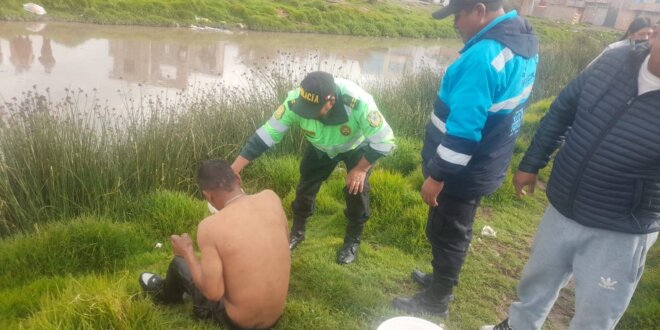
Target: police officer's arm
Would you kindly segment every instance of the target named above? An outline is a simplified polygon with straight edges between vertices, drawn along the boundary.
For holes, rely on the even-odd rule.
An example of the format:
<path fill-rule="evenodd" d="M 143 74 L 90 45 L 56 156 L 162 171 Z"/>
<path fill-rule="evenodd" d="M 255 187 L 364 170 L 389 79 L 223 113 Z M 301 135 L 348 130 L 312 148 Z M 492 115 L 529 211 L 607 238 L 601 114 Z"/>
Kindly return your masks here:
<path fill-rule="evenodd" d="M 368 142 L 365 148 L 363 156 L 357 165 L 347 174 L 346 184 L 350 194 L 357 194 L 362 192 L 364 188 L 364 182 L 367 172 L 378 159 L 390 153 L 394 148 L 394 138 L 392 130 L 379 111 L 372 97 L 361 101 L 361 116 L 358 117 L 358 124 Z"/>
<path fill-rule="evenodd" d="M 488 110 L 493 104 L 493 99 L 495 91 L 492 85 L 497 79 L 497 73 L 491 63 L 492 58 L 484 56 L 485 52 L 472 52 L 464 55 L 464 61 L 471 64 L 469 70 L 461 75 L 453 84 L 451 95 L 442 95 L 442 88 L 439 93 L 437 102 L 443 102 L 450 110 L 446 122 L 441 123 L 444 135 L 436 150 L 436 154 L 426 164 L 429 176 L 425 181 L 420 192 L 425 203 L 432 207 L 437 206 L 437 197 L 443 189 L 445 178 L 456 174 L 468 164 L 482 137 L 482 132 L 488 116 Z"/>
<path fill-rule="evenodd" d="M 395 140 L 392 129 L 380 112 L 373 99 L 371 97 L 361 101 L 364 108 L 361 114 L 358 118 L 358 124 L 364 135 L 368 143 L 365 148 L 364 157 L 370 164 L 374 164 L 378 159 L 391 153 L 395 147 Z"/>
<path fill-rule="evenodd" d="M 281 141 L 285 134 L 296 121 L 296 116 L 288 107 L 288 98 L 275 112 L 268 121 L 257 130 L 248 140 L 238 156 L 231 166 L 235 173 L 238 173 L 253 160 L 260 156 L 264 152 Z"/>

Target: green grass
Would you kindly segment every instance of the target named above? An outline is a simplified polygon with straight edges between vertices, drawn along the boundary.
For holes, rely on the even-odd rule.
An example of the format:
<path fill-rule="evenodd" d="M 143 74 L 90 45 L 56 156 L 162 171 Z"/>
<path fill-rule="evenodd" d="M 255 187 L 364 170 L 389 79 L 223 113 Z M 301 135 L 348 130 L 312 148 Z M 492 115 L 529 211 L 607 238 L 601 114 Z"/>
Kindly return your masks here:
<path fill-rule="evenodd" d="M 152 219 L 141 217 L 114 222 L 110 219 L 86 219 L 45 226 L 38 234 L 27 236 L 17 235 L 0 242 L 0 259 L 4 265 L 15 259 L 21 259 L 21 265 L 10 264 L 13 276 L 3 276 L 0 291 L 0 317 L 6 328 L 47 329 L 65 328 L 88 329 L 108 328 L 137 329 L 185 328 L 210 330 L 214 324 L 192 320 L 189 302 L 183 306 L 165 307 L 155 306 L 141 295 L 136 279 L 141 271 L 150 270 L 164 274 L 171 255 L 167 235 L 158 231 L 162 223 L 176 223 L 182 216 L 206 213 L 204 203 L 181 194 L 162 191 L 132 202 L 147 209 L 153 208 L 154 200 L 161 201 L 158 207 L 174 212 L 163 212 Z M 372 175 L 374 215 L 368 223 L 358 262 L 347 266 L 335 265 L 334 256 L 341 245 L 344 225 L 342 195 L 335 190 L 343 184 L 343 169 L 338 169 L 321 191 L 319 199 L 331 201 L 335 206 L 317 214 L 310 221 L 307 241 L 293 254 L 292 274 L 288 304 L 277 329 L 373 329 L 381 320 L 401 314 L 389 307 L 392 297 L 413 294 L 419 289 L 408 279 L 411 268 L 429 269 L 430 253 L 424 238 L 423 223 L 427 210 L 417 196 L 418 187 L 411 184 L 403 174 L 379 166 Z M 456 292 L 457 299 L 451 306 L 449 320 L 431 319 L 436 322 L 444 322 L 449 329 L 473 329 L 485 322 L 492 322 L 505 316 L 505 306 L 514 299 L 515 284 L 528 253 L 530 243 L 545 203 L 542 192 L 526 200 L 502 198 L 499 193 L 486 199 L 475 224 L 475 232 L 487 224 L 497 230 L 497 238 L 475 237 Z M 649 261 L 647 273 L 619 329 L 648 329 L 659 320 L 653 303 L 658 284 L 657 253 Z M 295 158 L 262 158 L 253 165 L 287 169 Z M 288 194 L 292 194 L 297 178 L 293 175 L 281 183 L 290 186 Z M 566 325 L 550 319 L 547 328 L 560 329 Z M 191 222 L 177 230 L 193 232 L 196 224 Z M 153 242 L 165 242 L 163 249 L 153 249 Z M 66 253 L 75 250 L 89 253 Z"/>
<path fill-rule="evenodd" d="M 303 1 L 289 0 L 272 1 L 258 0 L 229 1 L 225 0 L 197 0 L 193 1 L 171 0 L 141 0 L 137 1 L 119 0 L 102 1 L 96 0 L 46 0 L 40 3 L 48 12 L 48 19 L 107 24 L 127 24 L 173 26 L 187 26 L 193 24 L 227 28 L 244 28 L 263 31 L 308 32 L 370 36 L 430 38 L 443 37 L 457 37 L 450 21 L 437 21 L 430 18 L 431 6 L 406 5 L 393 2 L 380 2 L 372 5 L 364 1 L 343 1 L 335 4 L 320 0 Z M 0 18 L 6 20 L 35 19 L 22 11 L 22 2 L 14 0 L 5 0 Z"/>
<path fill-rule="evenodd" d="M 196 0 L 192 1 L 174 0 L 46 0 L 39 3 L 47 10 L 48 15 L 44 17 L 36 17 L 21 10 L 23 1 L 15 0 L 0 0 L 0 20 L 41 20 L 70 21 L 105 24 L 172 26 L 188 26 L 192 24 L 224 28 L 242 28 L 261 31 L 304 32 L 368 36 L 425 38 L 454 38 L 458 36 L 454 29 L 452 19 L 437 21 L 429 16 L 439 6 L 421 5 L 413 2 L 393 1 L 381 1 L 349 0 L 332 3 L 322 0 L 279 0 L 275 1 L 253 0 L 232 1 L 228 0 Z M 614 39 L 611 33 L 593 31 L 581 26 L 571 26 L 540 19 L 532 19 L 543 41 L 573 40 L 575 36 L 586 31 L 593 37 L 600 39 Z"/>

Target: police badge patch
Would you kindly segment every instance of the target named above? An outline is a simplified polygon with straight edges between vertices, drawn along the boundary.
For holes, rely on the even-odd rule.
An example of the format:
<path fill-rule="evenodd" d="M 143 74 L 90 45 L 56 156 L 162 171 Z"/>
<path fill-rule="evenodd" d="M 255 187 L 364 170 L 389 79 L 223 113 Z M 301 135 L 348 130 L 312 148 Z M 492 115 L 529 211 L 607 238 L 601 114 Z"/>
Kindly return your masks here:
<path fill-rule="evenodd" d="M 278 120 L 280 120 L 282 118 L 285 111 L 285 109 L 284 105 L 280 105 L 274 114 L 274 118 Z"/>
<path fill-rule="evenodd" d="M 367 118 L 368 121 L 371 126 L 375 128 L 380 127 L 382 124 L 382 116 L 379 111 L 373 111 L 368 113 Z"/>
<path fill-rule="evenodd" d="M 351 128 L 347 125 L 342 125 L 340 129 L 341 134 L 345 136 L 349 136 L 351 133 Z"/>

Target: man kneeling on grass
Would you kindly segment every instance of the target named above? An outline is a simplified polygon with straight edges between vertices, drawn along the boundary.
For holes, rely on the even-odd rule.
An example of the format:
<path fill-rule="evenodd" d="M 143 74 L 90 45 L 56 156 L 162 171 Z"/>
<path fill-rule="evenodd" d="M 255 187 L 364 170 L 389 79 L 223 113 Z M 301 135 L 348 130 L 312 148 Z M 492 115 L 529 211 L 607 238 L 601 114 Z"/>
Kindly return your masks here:
<path fill-rule="evenodd" d="M 198 182 L 205 198 L 218 212 L 206 218 L 199 224 L 197 236 L 198 246 L 201 253 L 201 261 L 196 257 L 191 239 L 187 234 L 172 235 L 171 241 L 175 257 L 169 266 L 167 277 L 163 279 L 152 273 L 142 273 L 139 279 L 142 288 L 153 296 L 156 303 L 179 303 L 183 301 L 183 294 L 187 293 L 193 300 L 193 311 L 195 316 L 202 319 L 212 319 L 234 328 L 267 328 L 273 326 L 283 313 L 288 287 L 290 271 L 290 254 L 288 246 L 288 233 L 286 217 L 279 198 L 273 191 L 268 190 L 252 195 L 246 195 L 241 188 L 239 179 L 224 160 L 211 160 L 203 163 L 198 172 Z"/>

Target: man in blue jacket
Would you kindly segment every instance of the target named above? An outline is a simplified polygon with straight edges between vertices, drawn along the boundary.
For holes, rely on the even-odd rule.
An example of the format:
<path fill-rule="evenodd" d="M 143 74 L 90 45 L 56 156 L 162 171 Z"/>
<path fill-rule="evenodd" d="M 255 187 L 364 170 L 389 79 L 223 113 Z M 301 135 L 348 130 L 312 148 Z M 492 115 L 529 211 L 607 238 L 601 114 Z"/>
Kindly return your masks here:
<path fill-rule="evenodd" d="M 566 86 L 550 107 L 519 166 L 512 182 L 519 196 L 533 191 L 539 169 L 545 167 L 554 151 L 563 145 L 554 162 L 546 193 L 550 203 L 542 219 L 532 246 L 532 251 L 518 286 L 518 300 L 511 305 L 508 319 L 496 326 L 483 326 L 482 330 L 535 329 L 541 328 L 562 287 L 573 277 L 575 284 L 575 314 L 568 329 L 583 330 L 614 329 L 627 307 L 643 272 L 647 252 L 657 239 L 660 223 L 660 28 L 656 28 L 649 42 L 633 49 L 626 47 L 614 49 L 604 54 Z"/>
<path fill-rule="evenodd" d="M 410 312 L 426 312 L 446 317 L 448 303 L 453 299 L 452 293 L 471 242 L 473 221 L 481 198 L 496 191 L 502 183 L 511 159 L 515 140 L 521 127 L 524 108 L 533 86 L 538 60 L 538 41 L 529 24 L 514 11 L 505 14 L 501 0 L 451 0 L 449 5 L 433 14 L 434 19 L 442 19 L 453 14 L 455 26 L 465 43 L 459 57 L 446 71 L 428 124 L 422 153 L 425 181 L 421 190 L 422 197 L 429 206 L 426 234 L 432 246 L 432 276 L 413 270 L 412 278 L 427 289 L 411 298 L 396 298 L 393 303 L 395 307 Z"/>

